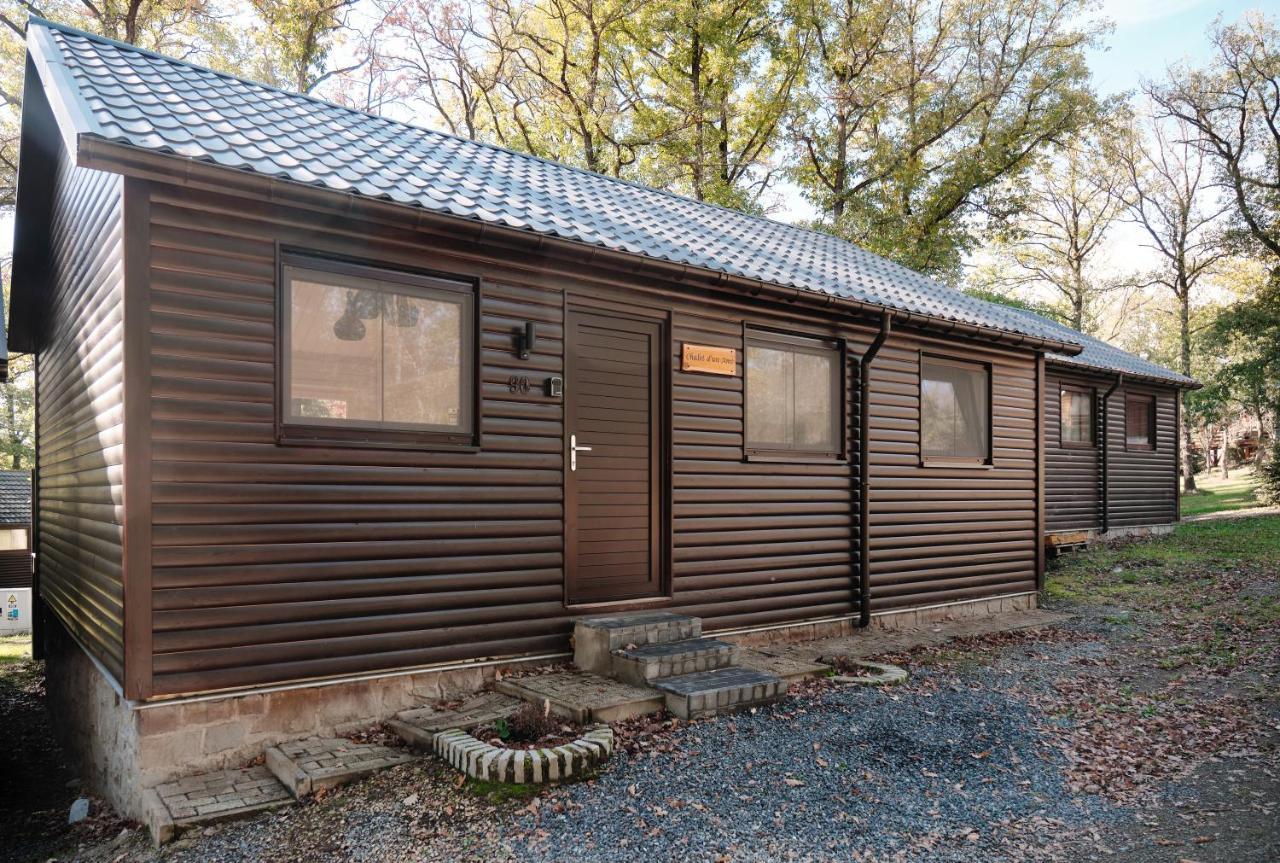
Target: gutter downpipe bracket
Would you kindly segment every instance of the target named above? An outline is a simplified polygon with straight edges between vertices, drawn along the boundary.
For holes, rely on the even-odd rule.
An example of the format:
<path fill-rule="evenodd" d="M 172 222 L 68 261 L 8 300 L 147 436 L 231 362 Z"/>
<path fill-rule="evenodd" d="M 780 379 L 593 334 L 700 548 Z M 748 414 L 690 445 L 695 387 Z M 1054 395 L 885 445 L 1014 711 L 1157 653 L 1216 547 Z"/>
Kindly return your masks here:
<path fill-rule="evenodd" d="M 859 360 L 859 539 L 859 628 L 870 626 L 871 619 L 870 598 L 871 589 L 869 567 L 870 563 L 869 535 L 870 479 L 870 371 L 871 365 L 892 330 L 892 312 L 884 311 L 881 317 L 880 331 Z"/>

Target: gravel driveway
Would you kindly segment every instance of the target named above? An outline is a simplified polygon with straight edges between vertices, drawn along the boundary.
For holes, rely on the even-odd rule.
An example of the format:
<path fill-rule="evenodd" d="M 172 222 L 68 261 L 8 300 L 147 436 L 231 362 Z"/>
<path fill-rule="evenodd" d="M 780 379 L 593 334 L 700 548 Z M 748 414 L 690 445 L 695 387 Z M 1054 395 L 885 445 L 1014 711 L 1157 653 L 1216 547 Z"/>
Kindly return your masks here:
<path fill-rule="evenodd" d="M 1021 827 L 1037 819 L 1071 828 L 1113 817 L 1112 809 L 1095 796 L 1072 796 L 1064 786 L 1062 753 L 1031 726 L 1025 701 L 990 685 L 997 680 L 968 681 L 942 674 L 927 674 L 896 690 L 847 686 L 750 714 L 689 727 L 675 735 L 675 752 L 633 757 L 605 773 L 593 786 L 576 786 L 557 797 L 565 811 L 548 815 L 545 806 L 519 820 L 528 842 L 520 854 L 534 860 L 566 860 L 578 854 L 599 861 L 663 860 L 920 859 L 940 861 L 986 861 L 1019 853 Z"/>

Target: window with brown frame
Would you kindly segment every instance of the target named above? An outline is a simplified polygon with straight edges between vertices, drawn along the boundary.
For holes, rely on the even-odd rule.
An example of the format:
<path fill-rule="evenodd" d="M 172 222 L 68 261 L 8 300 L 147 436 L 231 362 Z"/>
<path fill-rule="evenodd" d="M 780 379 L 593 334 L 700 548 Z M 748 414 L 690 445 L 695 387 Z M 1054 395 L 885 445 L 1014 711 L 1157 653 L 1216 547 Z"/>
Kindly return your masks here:
<path fill-rule="evenodd" d="M 1125 434 L 1126 448 L 1132 450 L 1154 450 L 1156 442 L 1155 425 L 1155 397 L 1146 395 L 1127 395 L 1125 403 L 1126 415 Z"/>
<path fill-rule="evenodd" d="M 283 441 L 290 439 L 402 445 L 440 444 L 463 445 L 474 443 L 475 415 L 475 287 L 472 283 L 289 254 L 283 260 L 280 300 L 281 387 L 280 414 Z"/>
<path fill-rule="evenodd" d="M 748 331 L 745 349 L 746 450 L 749 455 L 777 455 L 825 458 L 839 458 L 842 454 L 841 422 L 843 417 L 841 348 L 838 342 L 760 331 Z"/>
<path fill-rule="evenodd" d="M 1094 420 L 1094 392 L 1090 389 L 1075 387 L 1062 386 L 1060 390 L 1060 445 L 1064 447 L 1089 447 L 1095 443 Z"/>
<path fill-rule="evenodd" d="M 920 381 L 920 427 L 922 460 L 926 462 L 981 465 L 990 463 L 990 367 L 983 364 L 922 355 Z"/>

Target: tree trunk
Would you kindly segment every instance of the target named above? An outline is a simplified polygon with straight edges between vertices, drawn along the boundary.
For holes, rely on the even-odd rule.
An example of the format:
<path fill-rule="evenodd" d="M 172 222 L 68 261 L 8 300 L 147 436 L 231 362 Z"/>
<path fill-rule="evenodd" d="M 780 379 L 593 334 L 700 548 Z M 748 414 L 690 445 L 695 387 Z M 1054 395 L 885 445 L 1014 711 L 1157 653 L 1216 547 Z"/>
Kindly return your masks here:
<path fill-rule="evenodd" d="M 1179 301 L 1181 354 L 1182 375 L 1191 376 L 1191 355 L 1189 313 L 1189 288 L 1184 284 L 1178 294 Z M 1187 399 L 1187 391 L 1183 390 L 1180 394 L 1182 406 L 1181 415 L 1184 443 L 1184 492 L 1193 492 L 1197 490 L 1191 451 L 1192 433 L 1188 420 Z"/>

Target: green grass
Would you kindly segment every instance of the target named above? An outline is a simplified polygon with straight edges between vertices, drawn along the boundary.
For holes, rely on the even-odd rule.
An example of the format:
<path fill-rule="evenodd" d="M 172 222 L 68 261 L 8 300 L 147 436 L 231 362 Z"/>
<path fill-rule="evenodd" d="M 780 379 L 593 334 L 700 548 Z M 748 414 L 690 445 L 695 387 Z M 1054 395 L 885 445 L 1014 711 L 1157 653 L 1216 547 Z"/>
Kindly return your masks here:
<path fill-rule="evenodd" d="M 512 784 L 495 782 L 467 777 L 464 787 L 467 791 L 476 796 L 494 803 L 501 803 L 511 801 L 519 803 L 528 801 L 541 793 L 543 786 L 532 784 Z"/>
<path fill-rule="evenodd" d="M 1258 480 L 1253 471 L 1242 471 L 1226 481 L 1219 477 L 1211 474 L 1204 474 L 1197 477 L 1197 492 L 1182 495 L 1181 508 L 1183 516 L 1187 516 L 1242 509 L 1261 505 L 1256 496 Z"/>
<path fill-rule="evenodd" d="M 1269 515 L 1182 524 L 1171 534 L 1146 540 L 1099 546 L 1055 560 L 1047 573 L 1046 596 L 1051 606 L 1055 601 L 1078 606 L 1102 606 L 1103 619 L 1117 631 L 1148 638 L 1153 627 L 1178 646 L 1163 649 L 1154 662 L 1159 668 L 1172 669 L 1188 666 L 1221 671 L 1277 655 L 1276 626 L 1280 619 L 1280 592 L 1276 585 L 1276 572 L 1280 565 L 1280 516 Z"/>
<path fill-rule="evenodd" d="M 1238 519 L 1180 524 L 1170 535 L 1137 542 L 1098 546 L 1083 552 L 1068 555 L 1051 564 L 1045 591 L 1050 598 L 1087 601 L 1100 595 L 1121 596 L 1174 587 L 1184 587 L 1196 579 L 1198 570 L 1244 565 L 1280 566 L 1280 516 L 1262 516 Z"/>
<path fill-rule="evenodd" d="M 0 666 L 11 664 L 30 658 L 31 654 L 31 635 L 19 635 L 17 636 L 0 636 Z"/>

